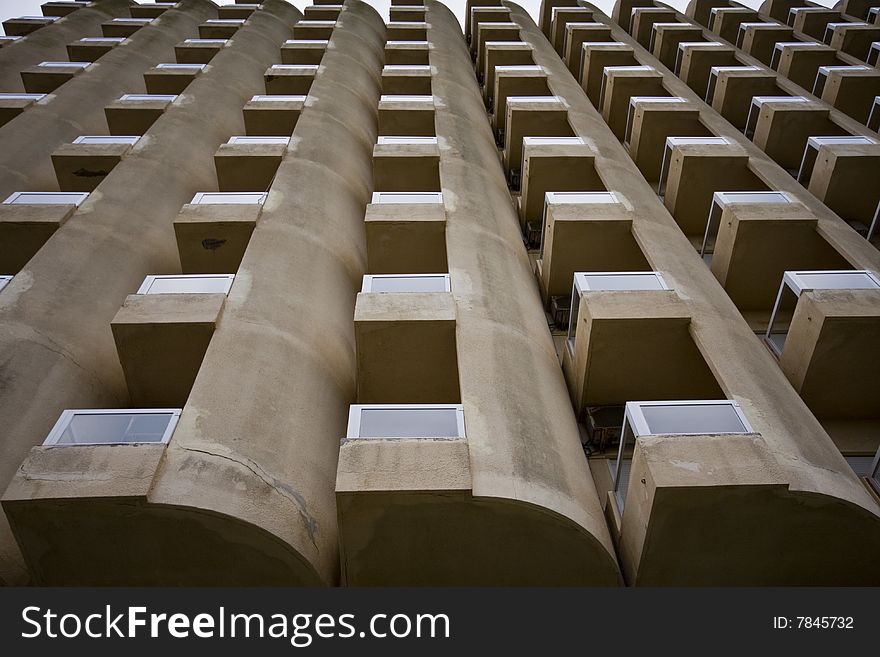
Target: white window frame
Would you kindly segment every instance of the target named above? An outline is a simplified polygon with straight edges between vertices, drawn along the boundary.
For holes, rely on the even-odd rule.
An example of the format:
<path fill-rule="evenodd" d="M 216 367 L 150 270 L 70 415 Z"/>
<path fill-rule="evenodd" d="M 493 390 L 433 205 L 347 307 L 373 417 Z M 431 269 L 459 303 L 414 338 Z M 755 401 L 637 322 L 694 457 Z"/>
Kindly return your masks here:
<path fill-rule="evenodd" d="M 251 102 L 305 102 L 307 95 L 268 95 L 264 94 L 262 95 L 255 95 L 251 98 Z"/>
<path fill-rule="evenodd" d="M 372 192 L 371 204 L 432 204 L 443 205 L 443 200 L 442 192 Z M 384 199 L 388 199 L 399 196 L 415 197 L 422 200 L 394 201 Z"/>
<path fill-rule="evenodd" d="M 396 71 L 403 72 L 426 72 L 431 73 L 431 65 L 389 65 L 387 64 L 383 66 L 383 73 Z"/>
<path fill-rule="evenodd" d="M 80 206 L 89 196 L 89 192 L 44 192 L 22 191 L 20 192 L 14 192 L 2 202 L 5 205 L 71 205 Z M 17 200 L 23 196 L 34 195 L 34 194 L 55 196 L 59 198 L 64 197 L 78 197 L 68 203 L 29 203 L 23 202 L 19 203 Z"/>
<path fill-rule="evenodd" d="M 236 25 L 241 26 L 245 23 L 246 19 L 232 19 L 212 18 L 206 20 L 204 24 L 217 25 L 223 26 L 226 25 Z"/>
<path fill-rule="evenodd" d="M 665 192 L 665 184 L 668 178 L 669 166 L 674 149 L 679 146 L 684 145 L 700 144 L 705 145 L 731 145 L 731 141 L 726 137 L 706 136 L 704 137 L 667 137 L 664 148 L 660 171 L 657 191 L 658 195 L 662 197 Z"/>
<path fill-rule="evenodd" d="M 749 139 L 753 139 L 757 126 L 760 115 L 760 111 L 764 104 L 787 103 L 797 103 L 801 104 L 810 103 L 811 101 L 805 97 L 801 96 L 755 96 L 752 97 L 743 134 Z"/>
<path fill-rule="evenodd" d="M 328 39 L 289 39 L 284 42 L 283 46 L 292 47 L 300 45 L 319 45 L 326 46 L 330 43 Z"/>
<path fill-rule="evenodd" d="M 410 103 L 414 105 L 430 105 L 433 109 L 434 105 L 434 95 L 418 95 L 396 94 L 382 94 L 380 97 L 380 103 L 390 102 L 406 103 Z"/>
<path fill-rule="evenodd" d="M 360 437 L 361 411 L 367 410 L 454 410 L 456 414 L 457 431 L 458 435 L 454 437 L 448 436 L 406 436 L 388 437 L 389 440 L 407 440 L 423 438 L 433 439 L 438 438 L 449 440 L 460 440 L 466 438 L 464 414 L 464 408 L 462 404 L 354 404 L 350 406 L 349 417 L 346 435 L 347 440 L 380 440 L 384 437 Z"/>
<path fill-rule="evenodd" d="M 0 292 L 13 280 L 13 276 L 9 275 L 0 275 Z"/>
<path fill-rule="evenodd" d="M 149 445 L 160 444 L 168 444 L 173 433 L 177 426 L 182 409 L 178 408 L 135 408 L 133 409 L 67 409 L 62 412 L 52 429 L 42 444 L 44 446 L 72 447 L 89 446 Z M 152 442 L 106 442 L 84 443 L 59 443 L 58 441 L 74 417 L 78 415 L 170 415 L 171 417 L 160 441 Z"/>
<path fill-rule="evenodd" d="M 380 135 L 377 139 L 377 144 L 382 145 L 438 145 L 438 138 L 435 136 L 384 136 Z"/>
<path fill-rule="evenodd" d="M 265 136 L 243 135 L 238 135 L 234 136 L 231 136 L 226 143 L 231 145 L 238 144 L 276 145 L 278 144 L 289 145 L 290 137 L 278 136 Z"/>
<path fill-rule="evenodd" d="M 842 135 L 840 136 L 810 136 L 807 141 L 797 177 L 798 182 L 808 184 L 820 149 L 823 145 L 852 144 L 860 144 L 869 145 L 878 143 L 876 139 L 865 136 Z"/>
<path fill-rule="evenodd" d="M 623 461 L 627 440 L 627 427 L 630 427 L 635 441 L 641 436 L 662 435 L 689 436 L 712 435 L 744 435 L 756 433 L 739 404 L 734 400 L 677 400 L 655 401 L 629 401 L 625 404 L 623 424 L 621 428 L 618 455 L 613 471 L 612 490 L 616 496 L 619 488 L 621 465 Z M 687 432 L 671 434 L 656 434 L 651 432 L 647 421 L 641 409 L 648 406 L 726 406 L 732 409 L 743 427 L 743 431 L 735 431 Z M 622 496 L 625 500 L 626 491 L 622 491 Z M 624 506 L 619 503 L 621 512 Z"/>
<path fill-rule="evenodd" d="M 274 64 L 269 67 L 269 71 L 287 71 L 313 74 L 317 73 L 320 65 L 316 64 L 308 65 L 310 64 Z"/>
<path fill-rule="evenodd" d="M 601 272 L 575 272 L 573 276 L 572 295 L 569 313 L 569 322 L 566 343 L 572 355 L 574 356 L 577 330 L 577 318 L 581 296 L 586 292 L 595 291 L 607 291 L 603 290 L 590 289 L 589 277 L 606 276 L 624 277 L 631 276 L 653 276 L 659 284 L 659 289 L 653 288 L 635 287 L 628 290 L 624 288 L 615 292 L 640 291 L 667 291 L 671 290 L 660 271 L 623 271 Z"/>
<path fill-rule="evenodd" d="M 679 76 L 684 54 L 687 48 L 697 46 L 720 47 L 726 45 L 719 42 L 711 41 L 688 41 L 684 42 L 680 42 L 678 45 L 674 67 L 674 72 L 676 76 Z"/>
<path fill-rule="evenodd" d="M 4 100 L 31 100 L 36 102 L 46 97 L 48 94 L 38 93 L 0 93 L 0 103 Z"/>
<path fill-rule="evenodd" d="M 189 203 L 195 205 L 262 205 L 265 201 L 267 194 L 266 192 L 197 192 Z M 203 202 L 203 199 L 208 196 L 225 196 L 229 197 L 240 196 L 257 199 L 253 202 L 243 203 Z"/>
<path fill-rule="evenodd" d="M 191 70 L 193 69 L 201 71 L 207 67 L 207 64 L 189 63 L 160 63 L 155 66 L 156 69 L 169 70 Z"/>
<path fill-rule="evenodd" d="M 178 95 L 170 94 L 123 94 L 118 100 L 122 102 L 160 102 L 173 103 L 178 97 Z"/>
<path fill-rule="evenodd" d="M 620 199 L 615 192 L 599 191 L 584 192 L 580 191 L 566 191 L 560 192 L 545 192 L 539 246 L 540 258 L 544 258 L 544 235 L 546 231 L 548 208 L 551 205 L 605 205 L 620 204 Z"/>
<path fill-rule="evenodd" d="M 711 106 L 714 93 L 719 75 L 722 73 L 734 71 L 762 71 L 760 67 L 752 65 L 728 65 L 724 66 L 712 66 L 710 70 L 704 101 Z"/>
<path fill-rule="evenodd" d="M 652 104 L 668 103 L 675 104 L 688 104 L 687 100 L 678 96 L 632 96 L 629 100 L 623 146 L 628 147 L 631 141 L 635 112 L 639 103 Z"/>
<path fill-rule="evenodd" d="M 71 143 L 76 144 L 88 144 L 92 145 L 103 144 L 121 144 L 134 145 L 139 141 L 140 137 L 136 136 L 110 135 L 80 135 Z"/>
<path fill-rule="evenodd" d="M 117 44 L 121 43 L 127 39 L 124 37 L 86 37 L 79 39 L 78 43 L 90 43 L 105 44 L 110 43 Z"/>
<path fill-rule="evenodd" d="M 646 72 L 657 72 L 654 67 L 646 65 L 626 65 L 624 66 L 607 66 L 603 68 L 598 105 L 600 109 L 604 106 L 604 99 L 605 91 L 608 81 L 610 72 L 637 71 Z"/>
<path fill-rule="evenodd" d="M 138 25 L 144 26 L 150 23 L 155 19 L 149 18 L 142 18 L 120 17 L 112 18 L 110 22 L 115 24 Z"/>
<path fill-rule="evenodd" d="M 745 191 L 714 192 L 710 206 L 703 238 L 699 253 L 702 259 L 709 264 L 714 253 L 714 241 L 710 252 L 709 247 L 710 237 L 716 240 L 720 227 L 721 217 L 726 206 L 731 203 L 752 204 L 770 203 L 787 205 L 796 202 L 789 193 L 781 191 L 767 190 Z M 767 200 L 754 199 L 755 195 Z"/>
<path fill-rule="evenodd" d="M 447 273 L 423 273 L 419 274 L 384 274 L 364 275 L 363 277 L 361 293 L 382 294 L 390 294 L 390 292 L 374 292 L 372 288 L 373 284 L 376 279 L 401 279 L 424 278 L 442 278 L 444 282 L 444 288 L 441 292 L 451 292 L 451 286 L 450 275 Z M 393 294 L 401 294 L 416 293 L 412 291 L 400 291 Z M 431 292 L 417 292 L 420 293 L 433 293 Z"/>
<path fill-rule="evenodd" d="M 210 38 L 203 39 L 201 38 L 188 38 L 183 41 L 184 44 L 207 45 L 209 44 L 214 45 L 226 45 L 229 41 L 229 39 Z"/>
<path fill-rule="evenodd" d="M 785 271 L 775 301 L 764 337 L 764 341 L 774 355 L 778 358 L 782 354 L 787 337 L 788 331 L 778 331 L 777 335 L 783 335 L 781 347 L 772 340 L 774 324 L 786 289 L 790 290 L 795 296 L 795 304 L 803 292 L 818 289 L 880 289 L 880 276 L 868 270 L 849 269 L 851 270 L 807 270 Z M 811 285 L 801 278 L 803 274 L 818 275 L 845 275 L 850 276 L 855 275 L 866 276 L 873 283 L 873 287 L 859 287 L 855 288 L 845 287 L 826 287 L 818 288 Z"/>
<path fill-rule="evenodd" d="M 235 278 L 235 274 L 178 274 L 174 275 L 147 275 L 136 293 L 138 295 L 186 294 L 223 294 L 228 295 Z M 185 279 L 189 280 L 204 279 L 216 279 L 227 281 L 226 292 L 151 292 L 150 290 L 157 281 L 167 280 L 169 279 Z"/>
<path fill-rule="evenodd" d="M 44 68 L 71 68 L 84 69 L 90 66 L 93 62 L 69 61 L 44 61 L 37 64 L 37 67 Z"/>

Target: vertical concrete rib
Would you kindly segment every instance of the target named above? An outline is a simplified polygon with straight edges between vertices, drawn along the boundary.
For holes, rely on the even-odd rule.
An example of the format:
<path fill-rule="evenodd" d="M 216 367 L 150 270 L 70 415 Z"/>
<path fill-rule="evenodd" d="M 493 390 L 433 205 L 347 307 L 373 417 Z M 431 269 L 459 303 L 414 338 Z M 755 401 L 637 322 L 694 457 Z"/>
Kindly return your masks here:
<path fill-rule="evenodd" d="M 144 93 L 143 73 L 151 66 L 162 61 L 174 62 L 174 45 L 185 38 L 196 35 L 198 23 L 216 15 L 216 6 L 207 0 L 182 0 L 178 7 L 165 12 L 151 24 L 142 28 L 83 72 L 64 84 L 50 95 L 0 128 L 0 141 L 5 145 L 0 157 L 0 198 L 4 198 L 14 191 L 49 191 L 58 189 L 50 155 L 56 148 L 84 134 L 107 134 L 104 107 L 123 93 Z"/>
<path fill-rule="evenodd" d="M 280 45 L 292 35 L 292 26 L 302 14 L 283 0 L 266 0 L 233 37 L 231 44 L 214 58 L 211 69 L 197 78 L 168 110 L 158 119 L 126 157 L 6 287 L 0 303 L 0 417 L 4 437 L 0 444 L 0 484 L 5 488 L 31 447 L 41 443 L 62 409 L 72 407 L 124 407 L 128 396 L 109 324 L 126 295 L 136 290 L 146 274 L 180 271 L 172 221 L 196 191 L 216 188 L 213 153 L 230 135 L 243 133 L 241 108 L 250 96 L 262 90 L 265 67 L 277 60 Z M 69 551 L 60 549 L 32 555 L 31 569 L 51 581 L 89 581 L 88 559 L 79 566 L 54 562 L 70 557 Z M 17 582 L 21 564 L 4 519 L 0 532 L 0 578 Z M 104 565 L 101 569 L 105 577 L 125 576 Z M 146 569 L 131 582 L 155 576 Z M 52 536 L 63 543 L 65 535 L 60 527 Z M 26 516 L 39 523 L 37 512 Z M 56 566 L 64 572 L 63 577 L 53 570 Z"/>
<path fill-rule="evenodd" d="M 291 139 L 289 151 L 279 168 L 228 297 L 225 309 L 148 499 L 152 505 L 185 505 L 206 515 L 217 514 L 224 518 L 224 527 L 216 530 L 279 561 L 270 573 L 263 564 L 239 573 L 214 572 L 213 577 L 238 582 L 323 585 L 338 582 L 337 522 L 333 488 L 340 438 L 344 435 L 348 406 L 356 396 L 352 307 L 365 265 L 363 216 L 372 187 L 371 153 L 376 134 L 385 27 L 377 13 L 364 2 L 346 1 Z"/>
<path fill-rule="evenodd" d="M 457 358 L 466 441 L 345 441 L 337 483 L 345 577 L 349 585 L 617 585 L 620 578 L 610 537 L 579 440 L 577 428 L 520 234 L 516 217 L 460 26 L 451 11 L 439 1 L 425 2 L 436 132 L 440 151 L 439 174 L 446 220 L 446 247 L 452 296 L 455 307 Z"/>
<path fill-rule="evenodd" d="M 675 493 L 683 497 L 664 509 L 660 499 L 623 515 L 619 555 L 630 582 L 650 584 L 665 582 L 856 583 L 880 578 L 871 554 L 880 544 L 880 508 L 854 475 L 815 417 L 803 403 L 663 206 L 539 29 L 520 6 L 505 2 L 521 29 L 521 39 L 533 45 L 535 62 L 546 70 L 550 90 L 566 104 L 570 126 L 595 152 L 595 168 L 606 188 L 623 196 L 633 212 L 632 233 L 653 270 L 660 271 L 686 305 L 691 317 L 689 332 L 726 397 L 739 401 L 759 435 L 752 454 L 736 458 L 727 476 L 732 476 L 734 494 L 727 500 L 719 487 L 725 462 L 724 444 L 694 439 L 661 439 L 653 444 L 640 443 L 633 465 L 641 450 L 650 461 L 652 449 L 657 451 L 653 472 L 685 462 L 699 464 L 703 484 L 695 485 L 693 500 L 681 488 Z M 661 445 L 666 442 L 674 446 L 674 463 Z M 670 550 L 679 556 L 670 560 Z M 649 482 L 652 474 L 642 471 Z"/>
<path fill-rule="evenodd" d="M 99 0 L 90 6 L 80 8 L 57 21 L 41 28 L 21 39 L 0 49 L 0 92 L 20 92 L 24 90 L 20 74 L 21 70 L 44 61 L 64 61 L 68 59 L 66 45 L 80 38 L 102 35 L 101 23 L 116 17 L 129 17 L 130 0 Z"/>

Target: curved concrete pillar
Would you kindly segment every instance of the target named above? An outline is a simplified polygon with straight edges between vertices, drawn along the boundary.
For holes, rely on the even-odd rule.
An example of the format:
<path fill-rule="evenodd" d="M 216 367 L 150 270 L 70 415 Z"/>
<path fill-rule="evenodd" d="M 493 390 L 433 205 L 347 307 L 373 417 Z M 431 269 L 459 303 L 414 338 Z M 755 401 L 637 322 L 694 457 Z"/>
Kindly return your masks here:
<path fill-rule="evenodd" d="M 165 12 L 152 24 L 142 28 L 83 72 L 56 89 L 51 95 L 29 108 L 0 128 L 0 141 L 5 145 L 0 157 L 0 199 L 15 191 L 49 191 L 58 189 L 50 155 L 55 149 L 83 134 L 106 134 L 108 130 L 103 108 L 124 93 L 144 93 L 143 73 L 158 62 L 174 62 L 174 46 L 185 38 L 196 36 L 198 24 L 216 15 L 216 6 L 207 0 L 182 0 L 179 7 Z"/>
<path fill-rule="evenodd" d="M 818 420 L 814 417 L 673 219 L 540 30 L 521 7 L 506 2 L 524 40 L 533 46 L 535 63 L 547 71 L 550 91 L 564 101 L 573 133 L 587 140 L 595 154 L 595 168 L 606 188 L 623 197 L 633 213 L 632 233 L 652 270 L 660 272 L 685 305 L 690 318 L 689 332 L 726 398 L 738 401 L 756 432 L 739 436 L 661 436 L 640 440 L 634 454 L 625 511 L 620 522 L 618 552 L 628 583 L 639 585 L 804 585 L 808 584 L 865 585 L 880 582 L 880 569 L 874 556 L 880 546 L 880 507 L 850 468 Z M 855 234 L 849 240 L 868 262 L 877 263 L 866 244 L 857 245 Z M 599 9 L 582 2 L 599 17 Z"/>
<path fill-rule="evenodd" d="M 352 308 L 365 266 L 363 214 L 372 186 L 371 153 L 375 141 L 385 27 L 377 13 L 364 2 L 346 1 L 293 134 L 288 153 L 280 165 L 227 300 L 225 310 L 147 500 L 150 507 L 185 506 L 195 518 L 186 531 L 198 531 L 201 524 L 221 515 L 229 542 L 262 552 L 274 545 L 284 552 L 272 573 L 246 568 L 231 572 L 211 568 L 215 583 L 328 585 L 338 582 L 337 525 L 333 486 L 340 437 L 344 435 L 348 406 L 355 398 L 355 374 Z M 192 578 L 206 567 L 197 553 L 171 556 L 164 566 L 173 570 L 178 559 L 193 565 Z"/>
<path fill-rule="evenodd" d="M 24 92 L 20 71 L 43 61 L 68 61 L 66 45 L 80 38 L 102 36 L 101 24 L 116 17 L 129 17 L 130 0 L 100 0 L 87 7 L 82 7 L 53 23 L 41 28 L 21 39 L 0 49 L 0 92 Z"/>
<path fill-rule="evenodd" d="M 231 135 L 243 133 L 242 107 L 251 96 L 262 92 L 266 67 L 278 60 L 280 45 L 289 37 L 301 13 L 283 0 L 266 0 L 213 61 L 211 69 L 199 76 L 147 132 L 65 224 L 61 226 L 5 289 L 0 304 L 0 378 L 5 383 L 0 401 L 0 425 L 4 426 L 0 450 L 0 485 L 7 486 L 32 446 L 40 444 L 63 408 L 124 407 L 129 399 L 109 324 L 127 295 L 136 290 L 146 274 L 180 272 L 172 221 L 195 192 L 216 189 L 213 154 Z M 61 509 L 42 499 L 39 486 L 4 502 L 4 508 L 15 521 L 17 534 L 35 580 L 46 583 L 146 583 L 159 580 L 162 574 L 132 563 L 124 568 L 125 555 L 110 547 L 140 537 L 137 532 L 127 533 L 123 523 L 115 524 L 78 498 L 76 485 L 59 495 L 71 503 Z M 0 574 L 4 581 L 18 581 L 21 573 L 20 560 L 5 521 L 0 529 Z M 127 476 L 112 470 L 101 474 L 105 461 L 80 470 L 87 479 L 117 484 Z M 129 548 L 131 556 L 159 545 L 159 538 Z M 180 540 L 180 526 L 171 522 L 170 541 Z M 127 458 L 144 467 L 133 446 Z M 155 554 L 167 556 L 177 550 L 176 544 Z M 64 458 L 79 459 L 80 455 L 54 450 Z M 175 582 L 172 568 L 164 581 Z"/>
<path fill-rule="evenodd" d="M 447 256 L 455 309 L 458 368 L 467 441 L 399 440 L 354 440 L 344 442 L 337 481 L 345 578 L 350 585 L 617 585 L 621 580 L 599 500 L 583 454 L 574 417 L 523 242 L 467 48 L 457 21 L 445 4 L 426 1 L 436 132 L 440 149 L 440 180 L 446 217 Z"/>

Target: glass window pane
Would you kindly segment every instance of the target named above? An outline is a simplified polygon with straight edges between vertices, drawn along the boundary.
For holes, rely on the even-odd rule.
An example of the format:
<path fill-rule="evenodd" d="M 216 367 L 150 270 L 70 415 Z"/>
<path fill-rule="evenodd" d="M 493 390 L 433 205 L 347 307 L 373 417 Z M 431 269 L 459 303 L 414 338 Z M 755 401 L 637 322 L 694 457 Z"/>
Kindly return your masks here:
<path fill-rule="evenodd" d="M 370 291 L 374 293 L 396 293 L 443 292 L 447 291 L 447 276 L 439 275 L 437 276 L 377 276 L 372 278 Z"/>
<path fill-rule="evenodd" d="M 852 271 L 854 272 L 831 272 L 797 273 L 798 277 L 802 283 L 804 289 L 873 289 L 878 287 L 877 282 L 865 272 Z"/>
<path fill-rule="evenodd" d="M 74 415 L 58 440 L 58 444 L 119 443 L 130 443 L 139 442 L 153 443 L 160 442 L 174 414 L 168 413 L 136 414 L 127 413 L 113 414 L 93 414 L 79 413 Z"/>
<path fill-rule="evenodd" d="M 414 437 L 459 437 L 457 412 L 455 408 L 442 409 L 428 408 L 371 408 L 361 410 L 359 437 L 374 437 L 391 438 Z"/>
<path fill-rule="evenodd" d="M 228 276 L 215 276 L 194 275 L 190 276 L 158 276 L 153 279 L 149 287 L 143 294 L 227 294 L 232 284 L 232 278 Z"/>
<path fill-rule="evenodd" d="M 666 434 L 702 434 L 725 433 L 746 433 L 746 429 L 733 406 L 726 404 L 671 404 L 669 405 L 646 405 L 640 406 L 651 435 Z"/>

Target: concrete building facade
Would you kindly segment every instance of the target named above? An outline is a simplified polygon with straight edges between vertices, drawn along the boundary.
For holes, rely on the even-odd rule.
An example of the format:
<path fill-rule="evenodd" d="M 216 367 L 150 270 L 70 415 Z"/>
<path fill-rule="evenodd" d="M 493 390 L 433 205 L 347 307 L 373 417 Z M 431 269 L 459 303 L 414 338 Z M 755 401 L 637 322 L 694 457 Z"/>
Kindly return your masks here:
<path fill-rule="evenodd" d="M 206 0 L 148 4 L 100 0 L 44 5 L 48 20 L 7 21 L 0 61 L 0 477 L 0 578 L 5 584 L 72 585 L 516 586 L 877 585 L 880 581 L 880 195 L 880 105 L 871 2 L 845 3 L 832 11 L 770 0 L 756 12 L 722 2 L 694 0 L 684 15 L 650 0 L 619 0 L 611 17 L 583 1 L 544 0 L 537 23 L 515 2 L 468 0 L 464 26 L 437 0 L 394 0 L 387 22 L 365 1 L 319 2 L 301 12 L 281 0 L 218 6 Z"/>

